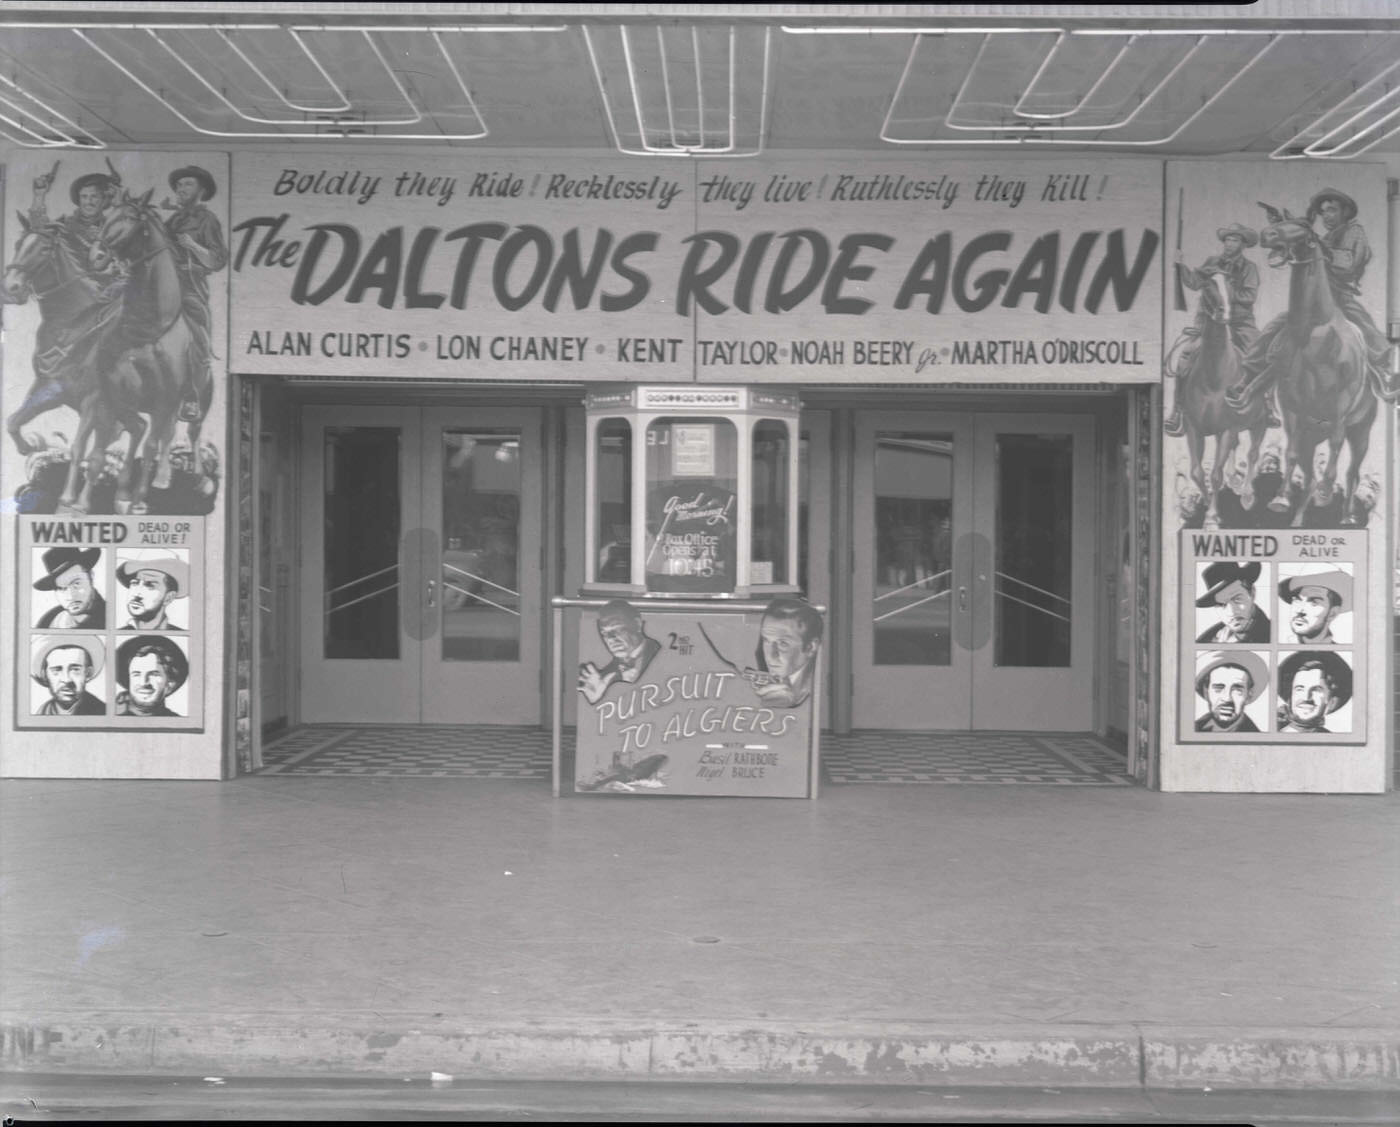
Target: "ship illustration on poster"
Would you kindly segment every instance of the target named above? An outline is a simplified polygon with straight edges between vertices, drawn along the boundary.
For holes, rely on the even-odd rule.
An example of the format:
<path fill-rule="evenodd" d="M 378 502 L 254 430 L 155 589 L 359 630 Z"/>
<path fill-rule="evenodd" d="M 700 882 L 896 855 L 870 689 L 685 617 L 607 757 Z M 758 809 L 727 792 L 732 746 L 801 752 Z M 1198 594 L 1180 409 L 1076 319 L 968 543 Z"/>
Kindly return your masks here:
<path fill-rule="evenodd" d="M 1269 201 L 1238 202 L 1239 213 L 1214 232 L 1219 245 L 1198 267 L 1188 267 L 1180 242 L 1180 221 L 1191 203 L 1184 188 L 1177 194 L 1176 313 L 1186 313 L 1186 291 L 1198 294 L 1194 319 L 1180 330 L 1164 359 L 1168 436 L 1179 439 L 1177 465 L 1166 464 L 1182 528 L 1365 528 L 1380 496 L 1379 466 L 1366 460 L 1380 404 L 1398 400 L 1392 350 L 1362 298 L 1362 284 L 1372 253 L 1354 198 L 1337 187 L 1320 187 L 1311 192 L 1301 217 Z M 1262 330 L 1255 321 L 1256 302 L 1272 312 Z M 1266 254 L 1262 270 L 1253 253 L 1256 248 Z"/>
<path fill-rule="evenodd" d="M 18 228 L 0 285 L 0 303 L 9 306 L 6 329 L 20 330 L 33 347 L 20 349 L 11 371 L 29 366 L 29 383 L 10 381 L 17 406 L 5 421 L 12 452 L 23 460 L 23 479 L 14 496 L 15 510 L 29 513 L 206 515 L 213 510 L 220 484 L 219 447 L 202 436 L 215 396 L 214 310 L 208 277 L 224 269 L 228 258 L 221 223 L 206 203 L 219 193 L 215 176 L 205 168 L 162 153 L 171 167 L 152 170 L 151 154 L 129 159 L 126 176 L 108 156 L 103 167 L 81 163 L 63 185 L 63 159 L 33 177 L 15 176 L 15 182 L 33 187 L 28 211 L 17 211 Z M 74 210 L 55 218 L 50 215 L 51 192 L 62 185 Z M 137 164 L 143 180 L 163 176 L 171 192 L 157 201 L 155 184 L 127 182 Z"/>

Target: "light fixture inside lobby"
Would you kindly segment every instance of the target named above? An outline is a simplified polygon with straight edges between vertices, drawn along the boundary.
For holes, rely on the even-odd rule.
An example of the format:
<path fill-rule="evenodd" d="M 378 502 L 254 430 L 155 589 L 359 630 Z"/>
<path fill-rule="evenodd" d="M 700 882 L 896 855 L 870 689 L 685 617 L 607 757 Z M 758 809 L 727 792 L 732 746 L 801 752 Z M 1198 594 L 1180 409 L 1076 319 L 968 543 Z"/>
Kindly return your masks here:
<path fill-rule="evenodd" d="M 72 35 L 195 133 L 209 138 L 283 140 L 370 137 L 380 140 L 478 141 L 490 134 L 468 84 L 457 50 L 466 35 L 564 32 L 564 25 L 398 25 L 334 26 L 264 23 L 102 25 L 71 25 Z M 0 127 L 9 139 L 21 145 L 103 147 L 103 142 L 85 131 L 77 138 L 73 122 L 29 93 L 28 124 L 5 115 L 9 106 L 0 101 Z M 71 128 L 58 130 L 55 118 Z"/>
<path fill-rule="evenodd" d="M 759 155 L 765 143 L 770 76 L 771 31 L 767 26 L 743 25 L 713 26 L 653 25 L 582 28 L 612 140 L 619 151 L 629 155 L 740 157 Z"/>
<path fill-rule="evenodd" d="M 28 89 L 15 78 L 0 74 L 0 139 L 26 148 L 106 148 L 104 142 L 80 126 L 73 118 Z"/>
<path fill-rule="evenodd" d="M 1400 132 L 1400 88 L 1394 75 L 1400 64 L 1400 31 L 1325 29 L 1260 28 L 1137 28 L 971 27 L 903 28 L 913 38 L 880 131 L 881 141 L 900 146 L 957 147 L 997 145 L 1137 148 L 1248 148 L 1261 138 L 1259 132 L 1231 133 L 1237 123 L 1256 119 L 1261 106 L 1292 111 L 1266 131 L 1273 159 L 1349 159 L 1363 155 Z M 892 28 L 784 27 L 792 35 L 894 33 Z M 1344 66 L 1320 66 L 1321 59 L 1344 58 Z"/>
<path fill-rule="evenodd" d="M 1288 159 L 1344 160 L 1400 152 L 1400 22 L 1242 20 L 1232 26 L 1139 19 L 1105 26 L 1026 17 L 992 26 L 913 23 L 783 25 L 733 18 L 580 18 L 558 22 L 455 23 L 416 15 L 314 23 L 304 14 L 262 12 L 213 20 L 187 12 L 180 18 L 0 19 L 0 141 L 29 148 L 82 149 L 273 142 L 414 142 L 513 149 L 598 148 L 635 156 L 740 158 L 778 150 L 914 148 L 1140 152 L 1187 158 L 1237 153 Z"/>

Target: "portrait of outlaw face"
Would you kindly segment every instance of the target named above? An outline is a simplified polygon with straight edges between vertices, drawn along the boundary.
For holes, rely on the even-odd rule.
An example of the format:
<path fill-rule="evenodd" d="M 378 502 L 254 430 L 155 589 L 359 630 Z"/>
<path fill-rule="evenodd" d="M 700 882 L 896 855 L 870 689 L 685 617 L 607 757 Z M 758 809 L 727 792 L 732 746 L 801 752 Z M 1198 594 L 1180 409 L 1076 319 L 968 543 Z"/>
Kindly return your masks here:
<path fill-rule="evenodd" d="M 1350 564 L 1329 564 L 1300 563 L 1279 565 L 1280 580 L 1278 584 L 1280 641 L 1287 644 L 1317 645 L 1348 644 L 1353 640 L 1352 609 L 1353 578 Z"/>
<path fill-rule="evenodd" d="M 188 660 L 178 640 L 162 635 L 129 637 L 117 647 L 115 659 L 115 677 L 119 687 L 114 714 L 119 716 L 170 717 L 186 715 L 182 698 L 177 696 L 188 680 Z"/>
<path fill-rule="evenodd" d="M 174 604 L 188 598 L 189 572 L 186 550 L 142 549 L 119 550 L 115 574 L 123 590 L 120 595 L 126 616 L 118 628 L 123 631 L 182 631 L 188 629 L 187 612 L 183 604 L 177 611 Z"/>
<path fill-rule="evenodd" d="M 35 686 L 31 694 L 31 712 L 35 716 L 53 717 L 106 715 L 107 710 L 98 679 L 104 663 L 103 643 L 95 637 L 85 635 L 37 636 L 31 644 L 31 677 Z"/>
<path fill-rule="evenodd" d="M 79 629 L 98 630 L 106 628 L 106 601 L 100 589 L 103 581 L 102 549 L 57 546 L 34 551 L 32 588 L 37 592 L 51 593 L 51 602 L 40 595 L 30 600 L 35 616 L 32 626 L 44 629 Z"/>
<path fill-rule="evenodd" d="M 1198 567 L 1196 642 L 1204 644 L 1240 643 L 1262 643 L 1271 641 L 1271 621 L 1256 599 L 1260 591 L 1267 593 L 1269 580 L 1268 565 L 1257 562 L 1216 561 Z"/>
<path fill-rule="evenodd" d="M 1266 660 L 1255 651 L 1205 651 L 1197 654 L 1195 687 L 1197 695 L 1205 702 L 1206 711 L 1195 718 L 1194 728 L 1196 732 L 1255 733 L 1262 731 L 1261 723 L 1266 719 L 1260 708 L 1253 707 L 1261 698 L 1269 682 Z"/>
<path fill-rule="evenodd" d="M 1347 733 L 1351 731 L 1350 703 L 1353 689 L 1353 673 L 1347 655 L 1331 650 L 1300 650 L 1287 654 L 1278 664 L 1278 720 L 1280 733 Z"/>

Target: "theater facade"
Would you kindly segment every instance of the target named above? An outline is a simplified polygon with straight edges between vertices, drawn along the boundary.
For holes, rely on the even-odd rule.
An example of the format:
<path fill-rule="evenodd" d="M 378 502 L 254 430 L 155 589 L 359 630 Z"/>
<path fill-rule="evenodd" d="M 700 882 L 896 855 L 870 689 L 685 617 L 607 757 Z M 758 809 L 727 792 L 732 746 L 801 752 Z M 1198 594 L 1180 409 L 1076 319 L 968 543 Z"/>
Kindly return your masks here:
<path fill-rule="evenodd" d="M 257 769 L 268 736 L 303 724 L 576 726 L 591 706 L 574 673 L 586 659 L 602 668 L 602 612 L 556 613 L 556 600 L 624 600 L 656 615 L 650 636 L 707 652 L 740 675 L 739 641 L 678 634 L 657 598 L 807 601 L 824 621 L 814 725 L 823 731 L 960 732 L 989 743 L 1005 732 L 1092 733 L 1120 749 L 1140 786 L 1173 791 L 1371 793 L 1389 790 L 1394 769 L 1395 401 L 1396 154 L 1335 161 L 1014 146 L 765 149 L 739 160 L 582 146 L 545 149 L 345 138 L 298 144 L 201 138 L 200 143 L 4 149 L 4 444 L 0 459 L 0 652 L 9 656 L 0 721 L 0 774 L 12 777 L 226 779 Z M 650 520 L 649 466 L 709 484 L 719 507 Z"/>

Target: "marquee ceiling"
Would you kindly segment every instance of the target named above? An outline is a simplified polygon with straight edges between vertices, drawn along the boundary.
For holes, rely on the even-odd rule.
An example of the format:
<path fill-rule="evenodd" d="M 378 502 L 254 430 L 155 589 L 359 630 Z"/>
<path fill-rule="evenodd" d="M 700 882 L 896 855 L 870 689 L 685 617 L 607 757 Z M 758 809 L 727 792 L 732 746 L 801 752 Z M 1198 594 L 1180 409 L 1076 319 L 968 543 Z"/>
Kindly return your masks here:
<path fill-rule="evenodd" d="M 1254 19 L 1223 29 L 1220 20 L 1028 17 L 954 18 L 871 17 L 583 15 L 602 5 L 477 5 L 516 13 L 471 21 L 432 10 L 466 7 L 355 5 L 261 5 L 103 9 L 11 4 L 0 14 L 0 139 L 32 148 L 396 143 L 513 149 L 567 148 L 648 155 L 725 158 L 801 149 L 1063 151 L 1203 156 L 1244 151 L 1282 159 L 1384 159 L 1400 152 L 1400 20 Z"/>

